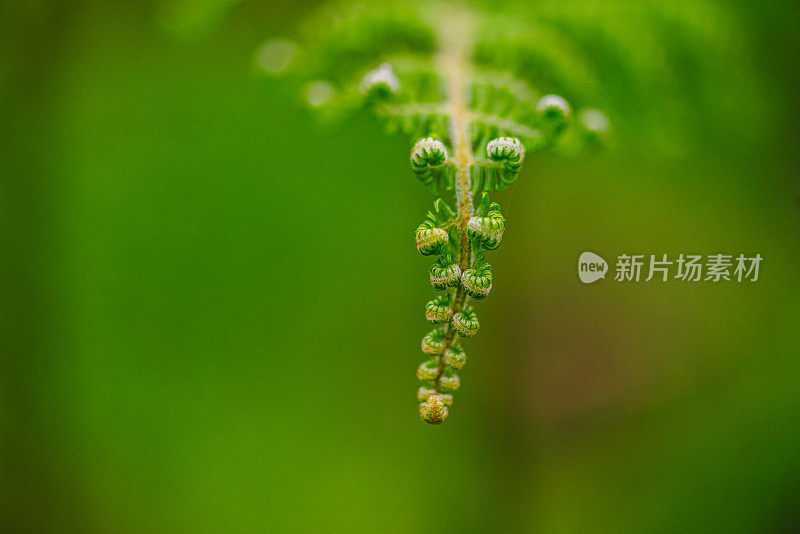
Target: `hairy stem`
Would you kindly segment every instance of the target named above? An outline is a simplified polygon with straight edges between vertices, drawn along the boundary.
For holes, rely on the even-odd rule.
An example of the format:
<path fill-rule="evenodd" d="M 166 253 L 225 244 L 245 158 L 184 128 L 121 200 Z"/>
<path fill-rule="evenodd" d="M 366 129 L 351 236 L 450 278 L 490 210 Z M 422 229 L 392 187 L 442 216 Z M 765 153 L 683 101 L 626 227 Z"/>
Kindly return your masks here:
<path fill-rule="evenodd" d="M 471 38 L 472 22 L 468 13 L 462 12 L 454 12 L 440 18 L 442 22 L 439 28 L 440 44 L 440 52 L 438 58 L 439 69 L 445 80 L 446 107 L 449 111 L 449 134 L 454 152 L 453 159 L 455 166 L 455 192 L 457 211 L 456 225 L 461 245 L 459 264 L 462 272 L 470 267 L 472 257 L 471 242 L 467 233 L 467 224 L 474 211 L 471 190 L 471 181 L 470 172 L 473 162 L 471 139 L 469 128 L 469 111 L 466 97 L 470 68 L 468 57 L 471 51 Z M 460 312 L 468 298 L 463 287 L 458 285 L 452 305 L 453 314 Z M 443 353 L 458 339 L 451 320 L 448 324 Z M 440 380 L 444 371 L 441 357 L 435 385 L 436 393 L 440 392 Z"/>

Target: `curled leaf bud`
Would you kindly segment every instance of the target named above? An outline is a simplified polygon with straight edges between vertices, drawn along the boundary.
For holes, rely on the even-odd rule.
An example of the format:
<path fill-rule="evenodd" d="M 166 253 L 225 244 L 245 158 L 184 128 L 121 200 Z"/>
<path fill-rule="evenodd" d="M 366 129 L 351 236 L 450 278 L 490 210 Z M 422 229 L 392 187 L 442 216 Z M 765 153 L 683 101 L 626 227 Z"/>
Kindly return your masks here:
<path fill-rule="evenodd" d="M 412 150 L 410 158 L 412 170 L 423 184 L 428 185 L 432 182 L 436 174 L 446 162 L 448 155 L 445 145 L 441 142 L 431 137 L 417 141 Z"/>
<path fill-rule="evenodd" d="M 421 345 L 422 351 L 427 354 L 437 355 L 442 353 L 445 344 L 446 330 L 442 327 L 438 327 L 427 334 L 423 337 Z"/>
<path fill-rule="evenodd" d="M 592 140 L 599 141 L 606 137 L 610 129 L 610 121 L 604 113 L 595 109 L 585 109 L 580 112 L 578 116 L 580 123 L 588 137 Z"/>
<path fill-rule="evenodd" d="M 538 101 L 536 108 L 538 112 L 542 115 L 544 119 L 558 125 L 566 123 L 571 113 L 571 108 L 565 99 L 560 96 L 551 94 L 543 97 Z"/>
<path fill-rule="evenodd" d="M 483 217 L 473 217 L 469 219 L 467 226 L 467 231 L 470 236 L 479 240 L 483 247 L 488 250 L 493 250 L 499 247 L 505 228 L 505 220 L 500 210 L 500 206 L 496 203 L 492 203 L 488 209 L 488 213 Z"/>
<path fill-rule="evenodd" d="M 429 424 L 441 424 L 448 417 L 448 409 L 440 395 L 434 394 L 429 396 L 425 402 L 421 403 L 419 407 L 420 417 Z"/>
<path fill-rule="evenodd" d="M 432 388 L 428 388 L 423 386 L 418 389 L 417 397 L 420 402 L 424 402 L 432 395 L 436 394 L 436 390 Z M 448 406 L 451 406 L 453 402 L 453 398 L 452 394 L 441 394 L 440 392 L 439 396 L 443 403 Z"/>
<path fill-rule="evenodd" d="M 507 137 L 500 137 L 492 140 L 488 143 L 486 148 L 488 157 L 493 161 L 501 163 L 506 171 L 515 178 L 521 167 L 525 157 L 525 151 L 524 147 L 517 138 Z"/>
<path fill-rule="evenodd" d="M 436 390 L 432 388 L 428 388 L 422 385 L 418 390 L 417 397 L 420 402 L 424 402 L 431 395 L 435 394 Z"/>
<path fill-rule="evenodd" d="M 438 377 L 439 373 L 439 363 L 437 359 L 431 359 L 424 362 L 418 367 L 416 375 L 418 379 L 423 380 L 434 380 Z"/>
<path fill-rule="evenodd" d="M 490 265 L 479 255 L 473 267 L 464 271 L 461 278 L 461 282 L 465 290 L 470 297 L 479 300 L 485 298 L 489 293 L 492 287 L 493 278 Z"/>
<path fill-rule="evenodd" d="M 442 357 L 442 363 L 446 366 L 456 370 L 463 368 L 466 362 L 466 356 L 464 351 L 459 344 L 455 344 L 446 349 Z M 458 327 L 456 327 L 457 331 Z"/>
<path fill-rule="evenodd" d="M 478 330 L 480 326 L 477 315 L 471 307 L 467 306 L 460 312 L 453 316 L 453 325 L 458 334 L 464 337 L 469 337 L 475 334 Z"/>
<path fill-rule="evenodd" d="M 435 289 L 442 290 L 448 287 L 454 287 L 458 286 L 461 276 L 461 271 L 459 265 L 453 261 L 449 254 L 441 257 L 430 267 L 430 279 L 431 283 Z"/>
<path fill-rule="evenodd" d="M 441 387 L 451 390 L 457 390 L 460 386 L 460 379 L 458 375 L 454 372 L 450 370 L 446 370 L 439 379 L 439 383 Z"/>
<path fill-rule="evenodd" d="M 362 79 L 359 87 L 361 92 L 366 95 L 373 98 L 382 99 L 386 98 L 392 94 L 398 94 L 400 87 L 400 83 L 397 77 L 394 73 L 389 63 L 383 63 L 377 68 L 366 73 Z"/>
<path fill-rule="evenodd" d="M 449 242 L 449 236 L 446 230 L 437 227 L 436 217 L 430 212 L 428 212 L 426 220 L 418 226 L 415 232 L 415 244 L 418 250 L 424 255 L 429 255 L 440 252 Z"/>
<path fill-rule="evenodd" d="M 451 307 L 451 300 L 449 292 L 436 297 L 427 303 L 425 313 L 426 319 L 431 322 L 436 323 L 447 323 L 453 314 Z"/>

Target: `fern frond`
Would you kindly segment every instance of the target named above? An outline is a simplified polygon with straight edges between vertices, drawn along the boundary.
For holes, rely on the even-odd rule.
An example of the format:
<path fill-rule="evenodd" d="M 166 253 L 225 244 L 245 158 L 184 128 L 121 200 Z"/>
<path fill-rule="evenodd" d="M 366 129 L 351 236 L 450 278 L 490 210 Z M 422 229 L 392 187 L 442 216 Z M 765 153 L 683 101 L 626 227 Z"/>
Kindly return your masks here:
<path fill-rule="evenodd" d="M 590 4 L 570 0 L 484 9 L 461 4 L 408 2 L 365 5 L 342 3 L 326 10 L 307 25 L 295 63 L 286 71 L 306 92 L 306 99 L 320 116 L 344 118 L 367 110 L 379 118 L 389 133 L 403 132 L 411 138 L 410 162 L 413 173 L 438 198 L 453 190 L 455 210 L 439 198 L 415 233 L 415 246 L 424 255 L 439 255 L 429 272 L 432 286 L 443 293 L 426 303 L 425 319 L 439 325 L 422 339 L 421 348 L 428 358 L 418 367 L 420 414 L 425 421 L 439 424 L 447 418 L 453 392 L 461 384 L 457 372 L 466 362 L 460 339 L 471 337 L 479 330 L 478 316 L 468 302 L 485 298 L 493 288 L 493 272 L 483 253 L 499 248 L 506 223 L 498 204 L 490 202 L 488 193 L 505 189 L 518 178 L 523 161 L 545 150 L 573 151 L 606 143 L 613 124 L 627 125 L 625 142 L 667 130 L 662 113 L 674 111 L 670 89 L 673 80 L 679 78 L 678 59 L 703 64 L 703 50 L 690 51 L 680 38 L 702 29 L 701 40 L 716 51 L 725 33 L 716 26 L 699 25 L 682 11 L 653 0 L 631 3 L 614 0 Z M 475 196 L 482 192 L 479 207 L 475 208 Z M 646 116 L 649 124 L 638 124 Z"/>

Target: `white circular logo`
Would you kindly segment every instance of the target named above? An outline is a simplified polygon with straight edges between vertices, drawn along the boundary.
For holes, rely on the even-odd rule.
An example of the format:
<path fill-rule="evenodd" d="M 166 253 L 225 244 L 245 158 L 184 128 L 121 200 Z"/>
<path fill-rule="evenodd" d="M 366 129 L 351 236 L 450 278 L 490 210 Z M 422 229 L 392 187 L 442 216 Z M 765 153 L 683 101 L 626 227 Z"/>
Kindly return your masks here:
<path fill-rule="evenodd" d="M 587 284 L 595 282 L 599 279 L 604 278 L 608 270 L 608 264 L 604 259 L 596 254 L 587 251 L 581 254 L 578 261 L 578 275 L 581 281 Z"/>

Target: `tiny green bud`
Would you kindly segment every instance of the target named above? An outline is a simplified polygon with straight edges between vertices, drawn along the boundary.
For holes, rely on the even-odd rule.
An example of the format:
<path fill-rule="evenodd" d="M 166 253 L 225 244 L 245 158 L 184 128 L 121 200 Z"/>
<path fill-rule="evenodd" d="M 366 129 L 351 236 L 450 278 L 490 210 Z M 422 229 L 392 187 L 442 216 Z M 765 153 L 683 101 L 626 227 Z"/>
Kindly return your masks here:
<path fill-rule="evenodd" d="M 429 185 L 435 177 L 434 171 L 441 168 L 446 162 L 448 156 L 445 144 L 431 137 L 420 140 L 415 144 L 411 152 L 410 160 L 412 169 L 423 184 Z"/>
<path fill-rule="evenodd" d="M 492 203 L 489 207 L 488 212 L 484 217 L 471 217 L 468 222 L 467 227 L 467 231 L 470 236 L 477 239 L 486 250 L 493 250 L 498 248 L 502 239 L 505 228 L 505 220 L 500 210 L 500 206 L 496 203 Z"/>
<path fill-rule="evenodd" d="M 422 351 L 427 354 L 437 355 L 442 353 L 445 343 L 446 331 L 444 327 L 438 327 L 427 334 L 423 337 L 421 345 Z"/>
<path fill-rule="evenodd" d="M 439 295 L 427 303 L 425 313 L 426 319 L 431 322 L 436 323 L 447 323 L 452 316 L 451 301 L 449 292 L 444 294 Z"/>
<path fill-rule="evenodd" d="M 460 378 L 454 371 L 446 370 L 439 379 L 439 383 L 441 387 L 451 390 L 457 390 L 460 386 Z"/>
<path fill-rule="evenodd" d="M 463 368 L 466 362 L 466 356 L 464 351 L 460 345 L 456 344 L 448 347 L 444 352 L 442 358 L 442 363 L 446 366 L 456 370 Z M 456 327 L 457 331 L 458 327 Z"/>
<path fill-rule="evenodd" d="M 608 136 L 610 129 L 610 121 L 604 113 L 595 109 L 585 109 L 580 112 L 578 116 L 579 122 L 583 128 L 584 134 L 588 140 L 596 142 L 602 141 Z"/>
<path fill-rule="evenodd" d="M 416 375 L 418 379 L 423 380 L 435 380 L 439 374 L 439 364 L 438 359 L 434 358 L 424 362 L 418 367 Z"/>
<path fill-rule="evenodd" d="M 545 120 L 553 122 L 555 124 L 565 124 L 571 113 L 571 108 L 565 99 L 560 96 L 551 94 L 543 97 L 538 101 L 536 108 L 538 112 L 542 115 Z"/>
<path fill-rule="evenodd" d="M 487 155 L 492 161 L 501 162 L 506 170 L 515 174 L 519 172 L 525 157 L 525 150 L 519 139 L 508 137 L 500 137 L 490 141 L 486 146 Z"/>
<path fill-rule="evenodd" d="M 432 212 L 428 212 L 425 221 L 418 226 L 415 232 L 415 244 L 418 250 L 424 255 L 429 255 L 440 252 L 449 242 L 449 236 L 446 230 L 437 227 L 436 217 Z"/>
<path fill-rule="evenodd" d="M 448 417 L 448 409 L 440 395 L 433 394 L 429 396 L 425 402 L 421 403 L 419 409 L 421 418 L 429 424 L 440 424 Z"/>
<path fill-rule="evenodd" d="M 485 298 L 489 293 L 492 287 L 493 279 L 490 265 L 479 255 L 473 267 L 464 271 L 461 278 L 461 282 L 468 295 L 477 300 Z"/>
<path fill-rule="evenodd" d="M 471 307 L 467 306 L 460 312 L 453 316 L 453 325 L 458 334 L 464 337 L 470 337 L 476 333 L 480 326 L 477 315 Z"/>
<path fill-rule="evenodd" d="M 503 190 L 509 185 L 515 181 L 519 173 L 525 157 L 525 148 L 517 138 L 505 137 L 501 137 L 492 140 L 488 143 L 486 149 L 488 158 L 497 163 L 502 164 L 502 172 L 497 173 L 497 181 L 493 186 L 498 190 Z"/>
<path fill-rule="evenodd" d="M 359 87 L 361 92 L 366 95 L 378 99 L 384 99 L 388 97 L 392 94 L 398 94 L 400 87 L 400 83 L 397 77 L 394 73 L 389 63 L 383 63 L 377 68 L 366 73 L 362 79 Z"/>
<path fill-rule="evenodd" d="M 448 254 L 440 257 L 431 267 L 429 272 L 431 283 L 435 289 L 443 290 L 449 287 L 458 287 L 461 276 L 461 271 L 459 265 L 453 261 L 451 256 Z"/>
<path fill-rule="evenodd" d="M 427 400 L 430 396 L 436 394 L 436 390 L 432 388 L 428 388 L 423 386 L 418 389 L 417 397 L 419 402 L 423 402 Z M 448 406 L 452 406 L 453 400 L 452 394 L 441 394 L 440 392 L 439 396 L 443 403 Z"/>
<path fill-rule="evenodd" d="M 432 388 L 428 388 L 422 385 L 418 390 L 417 397 L 420 402 L 424 402 L 431 395 L 435 394 L 436 390 Z"/>

